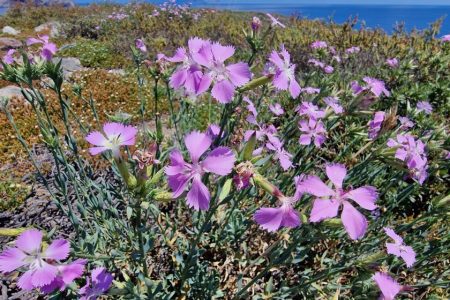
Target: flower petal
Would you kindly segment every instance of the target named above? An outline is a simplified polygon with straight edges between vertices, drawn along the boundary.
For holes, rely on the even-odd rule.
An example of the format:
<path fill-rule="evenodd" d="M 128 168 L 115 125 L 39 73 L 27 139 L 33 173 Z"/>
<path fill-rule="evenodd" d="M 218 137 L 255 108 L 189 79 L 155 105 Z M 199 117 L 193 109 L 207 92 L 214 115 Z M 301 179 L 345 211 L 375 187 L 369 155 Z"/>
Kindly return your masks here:
<path fill-rule="evenodd" d="M 249 67 L 246 63 L 238 63 L 227 66 L 226 68 L 229 72 L 229 77 L 231 81 L 235 86 L 239 87 L 245 84 L 249 81 L 251 77 L 251 73 Z"/>
<path fill-rule="evenodd" d="M 26 264 L 24 260 L 27 256 L 27 255 L 17 248 L 9 248 L 2 252 L 0 256 L 0 272 L 4 273 L 11 272 L 21 267 Z"/>
<path fill-rule="evenodd" d="M 70 250 L 70 246 L 69 242 L 63 239 L 58 239 L 60 240 L 54 240 L 50 245 L 44 252 L 44 253 L 45 258 L 47 258 L 55 260 L 63 260 L 67 258 L 69 254 Z"/>
<path fill-rule="evenodd" d="M 235 90 L 235 86 L 230 82 L 226 80 L 223 80 L 216 83 L 215 84 L 211 91 L 211 95 L 217 100 L 221 103 L 225 104 L 230 102 L 233 98 Z"/>
<path fill-rule="evenodd" d="M 399 284 L 392 278 L 386 274 L 384 273 L 378 272 L 371 278 L 375 281 L 382 293 L 383 297 L 384 300 L 393 300 L 396 296 L 401 290 L 401 285 Z"/>
<path fill-rule="evenodd" d="M 198 161 L 200 157 L 210 146 L 212 142 L 210 138 L 207 134 L 199 132 L 200 131 L 194 131 L 187 135 L 186 135 L 184 140 L 185 142 L 186 148 L 188 149 L 191 158 L 194 163 L 198 162 Z"/>
<path fill-rule="evenodd" d="M 105 151 L 110 150 L 110 148 L 106 147 L 92 147 L 90 148 L 89 149 L 89 153 L 92 155 L 96 155 Z"/>
<path fill-rule="evenodd" d="M 402 257 L 406 264 L 408 268 L 412 266 L 415 263 L 416 259 L 416 254 L 412 247 L 408 246 L 404 246 L 401 252 L 400 256 Z"/>
<path fill-rule="evenodd" d="M 183 68 L 173 73 L 171 77 L 170 78 L 170 86 L 175 89 L 177 89 L 179 88 L 185 83 L 188 76 L 188 72 L 187 70 Z"/>
<path fill-rule="evenodd" d="M 236 159 L 234 153 L 227 147 L 218 147 L 209 153 L 208 155 L 202 163 L 202 168 L 207 172 L 211 172 L 222 176 L 230 174 L 233 168 Z"/>
<path fill-rule="evenodd" d="M 101 133 L 97 131 L 93 131 L 95 132 L 92 132 L 86 136 L 86 142 L 87 140 L 90 144 L 101 147 L 105 147 L 106 146 L 108 141 L 105 136 Z"/>
<path fill-rule="evenodd" d="M 290 95 L 291 93 L 292 98 L 296 99 L 300 94 L 301 90 L 301 88 L 298 82 L 294 78 L 290 80 L 289 89 Z"/>
<path fill-rule="evenodd" d="M 369 210 L 373 210 L 377 208 L 378 207 L 374 204 L 378 197 L 378 194 L 376 188 L 371 186 L 364 186 L 350 191 L 346 193 L 343 197 L 347 199 L 351 199 L 357 203 L 362 207 L 365 209 Z"/>
<path fill-rule="evenodd" d="M 403 242 L 403 238 L 396 234 L 391 228 L 385 227 L 383 228 L 386 234 L 391 238 L 398 244 L 402 244 Z"/>
<path fill-rule="evenodd" d="M 319 177 L 315 176 L 309 176 L 305 178 L 301 184 L 302 189 L 307 193 L 311 194 L 317 197 L 321 197 L 330 196 L 334 194 L 333 190 L 328 187 Z"/>
<path fill-rule="evenodd" d="M 331 199 L 329 200 L 315 199 L 313 205 L 310 216 L 310 222 L 317 222 L 321 221 L 325 219 L 336 217 L 338 213 L 338 211 L 340 204 L 338 201 Z"/>
<path fill-rule="evenodd" d="M 282 223 L 281 221 L 281 226 L 294 228 L 299 226 L 301 225 L 301 221 L 299 215 L 295 209 L 291 207 L 289 207 L 283 212 Z"/>
<path fill-rule="evenodd" d="M 22 233 L 18 238 L 15 243 L 17 247 L 18 248 L 26 253 L 28 253 L 37 252 L 41 250 L 41 246 L 42 238 L 43 234 L 38 230 L 34 229 L 30 229 Z"/>
<path fill-rule="evenodd" d="M 34 287 L 41 287 L 49 284 L 54 280 L 56 276 L 58 271 L 56 267 L 45 262 L 42 262 L 40 266 L 36 269 L 33 272 L 31 280 Z"/>
<path fill-rule="evenodd" d="M 343 204 L 343 209 L 341 217 L 344 226 L 351 239 L 355 240 L 363 237 L 366 231 L 368 225 L 367 221 L 363 215 L 349 203 L 346 200 Z"/>
<path fill-rule="evenodd" d="M 273 232 L 279 229 L 281 225 L 283 216 L 283 212 L 281 208 L 265 208 L 263 207 L 256 211 L 254 215 L 254 220 L 264 229 L 270 232 Z"/>
<path fill-rule="evenodd" d="M 331 182 L 333 183 L 335 187 L 340 188 L 342 188 L 342 185 L 347 173 L 346 167 L 342 164 L 328 164 L 326 167 L 326 173 Z"/>
<path fill-rule="evenodd" d="M 26 272 L 20 277 L 18 281 L 18 285 L 20 288 L 20 289 L 29 291 L 34 289 L 34 284 L 33 286 L 32 279 L 33 272 L 34 271 L 30 270 Z"/>
<path fill-rule="evenodd" d="M 209 207 L 210 195 L 208 188 L 203 184 L 201 180 L 200 175 L 195 175 L 193 181 L 192 185 L 187 195 L 187 202 L 188 206 L 193 208 L 196 210 L 208 210 Z"/>
<path fill-rule="evenodd" d="M 215 60 L 216 60 L 219 62 L 223 62 L 232 56 L 234 55 L 235 49 L 233 46 L 224 46 L 218 43 L 214 43 L 211 47 L 211 50 L 214 56 Z"/>

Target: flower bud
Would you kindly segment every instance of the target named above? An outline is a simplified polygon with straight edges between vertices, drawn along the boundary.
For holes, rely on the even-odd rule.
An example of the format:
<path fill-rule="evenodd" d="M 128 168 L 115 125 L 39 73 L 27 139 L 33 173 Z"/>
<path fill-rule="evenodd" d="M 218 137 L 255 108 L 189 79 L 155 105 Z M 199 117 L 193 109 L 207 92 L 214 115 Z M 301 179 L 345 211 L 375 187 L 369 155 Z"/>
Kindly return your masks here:
<path fill-rule="evenodd" d="M 252 29 L 255 34 L 258 32 L 261 27 L 262 23 L 260 19 L 258 17 L 254 16 L 252 19 L 251 26 Z"/>

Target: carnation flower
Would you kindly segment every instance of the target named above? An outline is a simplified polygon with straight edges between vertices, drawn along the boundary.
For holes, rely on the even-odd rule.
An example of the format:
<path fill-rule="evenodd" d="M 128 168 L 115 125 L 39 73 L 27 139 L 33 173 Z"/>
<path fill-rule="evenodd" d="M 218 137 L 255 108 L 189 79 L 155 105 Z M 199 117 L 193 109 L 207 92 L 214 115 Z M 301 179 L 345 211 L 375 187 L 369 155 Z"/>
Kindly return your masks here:
<path fill-rule="evenodd" d="M 328 44 L 324 41 L 316 40 L 318 41 L 314 41 L 311 45 L 311 48 L 314 49 L 320 49 L 327 48 Z"/>
<path fill-rule="evenodd" d="M 326 112 L 322 110 L 316 105 L 311 102 L 305 101 L 304 101 L 294 110 L 299 113 L 298 114 L 302 116 L 306 116 L 309 118 L 319 119 L 324 117 Z"/>
<path fill-rule="evenodd" d="M 343 107 L 339 104 L 339 99 L 336 97 L 325 97 L 323 100 L 328 106 L 332 108 L 335 114 L 340 114 L 344 112 L 344 111 Z"/>
<path fill-rule="evenodd" d="M 266 13 L 266 14 L 270 19 L 272 23 L 271 24 L 272 27 L 276 27 L 278 26 L 282 28 L 286 28 L 287 27 L 283 24 L 276 18 L 269 13 Z"/>
<path fill-rule="evenodd" d="M 293 228 L 301 225 L 301 221 L 298 212 L 294 209 L 293 205 L 300 199 L 302 195 L 302 191 L 300 187 L 301 177 L 297 176 L 295 180 L 296 191 L 293 197 L 287 197 L 279 193 L 278 198 L 280 206 L 276 208 L 263 207 L 257 210 L 254 215 L 254 220 L 264 229 L 270 232 L 276 231 L 282 227 L 289 227 Z"/>
<path fill-rule="evenodd" d="M 345 166 L 340 164 L 331 164 L 326 166 L 326 173 L 331 182 L 334 186 L 334 190 L 329 187 L 317 176 L 308 176 L 302 183 L 302 190 L 317 197 L 314 201 L 310 217 L 310 222 L 319 222 L 325 219 L 337 217 L 340 206 L 343 206 L 341 217 L 342 222 L 351 239 L 359 239 L 363 237 L 367 228 L 367 219 L 353 206 L 349 200 L 351 200 L 363 208 L 371 211 L 376 209 L 375 201 L 377 200 L 378 196 L 376 188 L 371 186 L 365 186 L 355 189 L 343 190 L 343 182 L 347 174 L 347 170 Z"/>
<path fill-rule="evenodd" d="M 388 236 L 394 240 L 394 243 L 386 243 L 387 251 L 390 254 L 392 254 L 403 259 L 408 267 L 412 266 L 416 260 L 416 254 L 412 247 L 405 245 L 402 238 L 398 235 L 390 228 L 384 227 L 383 229 Z"/>
<path fill-rule="evenodd" d="M 442 36 L 441 41 L 444 42 L 450 42 L 450 34 Z"/>
<path fill-rule="evenodd" d="M 68 285 L 69 285 L 76 279 L 82 276 L 87 260 L 83 259 L 79 259 L 71 263 L 58 265 L 56 266 L 57 270 L 57 275 L 51 283 L 40 288 L 40 291 L 46 294 L 49 294 L 55 291 L 55 290 L 64 291 Z"/>
<path fill-rule="evenodd" d="M 374 78 L 368 77 L 364 77 L 363 80 L 367 85 L 364 87 L 360 86 L 358 82 L 354 80 L 351 84 L 351 87 L 355 95 L 359 95 L 360 93 L 364 91 L 369 90 L 377 97 L 379 97 L 383 94 L 388 97 L 390 96 L 390 92 L 386 89 L 385 84 L 383 81 Z"/>
<path fill-rule="evenodd" d="M 319 149 L 326 139 L 326 130 L 322 121 L 314 119 L 313 117 L 308 120 L 300 120 L 299 123 L 301 134 L 298 142 L 302 145 L 310 145 L 313 141 L 315 145 Z"/>
<path fill-rule="evenodd" d="M 397 68 L 399 64 L 399 62 L 397 58 L 391 58 L 386 60 L 386 64 L 392 68 Z"/>
<path fill-rule="evenodd" d="M 382 125 L 385 119 L 385 112 L 381 111 L 379 111 L 374 114 L 374 119 L 369 122 L 369 131 L 368 135 L 370 139 L 375 140 L 378 135 L 382 127 Z"/>
<path fill-rule="evenodd" d="M 137 130 L 134 126 L 124 125 L 120 123 L 113 122 L 111 123 L 104 123 L 103 130 L 104 134 L 98 131 L 91 132 L 85 139 L 91 144 L 95 146 L 88 149 L 91 155 L 96 155 L 103 152 L 108 150 L 112 151 L 114 157 L 120 157 L 120 146 L 130 146 L 135 144 L 135 139 L 137 132 Z"/>
<path fill-rule="evenodd" d="M 6 64 L 13 64 L 15 60 L 14 57 L 14 55 L 16 51 L 15 49 L 9 49 L 5 55 L 3 57 L 2 61 Z"/>
<path fill-rule="evenodd" d="M 202 176 L 206 173 L 213 173 L 217 175 L 224 176 L 230 174 L 234 165 L 235 159 L 234 153 L 227 147 L 218 147 L 213 150 L 202 160 L 200 160 L 201 156 L 208 150 L 212 143 L 211 139 L 207 134 L 194 131 L 186 136 L 184 140 L 191 159 L 192 163 L 189 163 L 184 160 L 180 151 L 176 149 L 170 153 L 170 164 L 165 170 L 168 180 L 169 185 L 173 192 L 173 197 L 177 198 L 187 189 L 189 190 L 187 194 L 187 205 L 197 210 L 205 210 L 209 209 L 210 193 L 206 186 L 202 181 Z M 189 188 L 188 187 L 189 182 L 193 182 Z"/>
<path fill-rule="evenodd" d="M 278 103 L 274 103 L 276 104 L 270 104 L 269 107 L 270 111 L 277 116 L 279 116 L 283 114 L 284 114 L 284 110 L 282 106 Z"/>
<path fill-rule="evenodd" d="M 113 279 L 112 275 L 106 271 L 106 269 L 102 267 L 98 267 L 93 270 L 91 274 L 91 279 L 86 278 L 86 283 L 79 291 L 79 295 L 81 295 L 80 300 L 96 300 L 100 296 L 106 293 L 110 287 L 112 283 Z M 92 285 L 91 283 L 92 280 Z"/>
<path fill-rule="evenodd" d="M 147 48 L 143 40 L 141 39 L 136 39 L 135 41 L 135 45 L 137 49 L 139 49 L 142 53 L 146 53 L 147 52 Z"/>
<path fill-rule="evenodd" d="M 20 234 L 15 243 L 15 247 L 9 248 L 3 251 L 0 255 L 0 272 L 7 273 L 20 269 L 25 271 L 18 281 L 18 286 L 24 290 L 31 290 L 34 288 L 43 288 L 44 290 L 53 285 L 55 280 L 61 279 L 65 285 L 69 284 L 77 277 L 78 271 L 73 272 L 70 265 L 62 266 L 60 262 L 68 257 L 70 250 L 69 242 L 63 239 L 54 240 L 48 247 L 44 249 L 42 243 L 43 234 L 39 231 L 35 229 L 31 229 Z M 79 265 L 84 263 L 73 263 Z"/>
<path fill-rule="evenodd" d="M 28 46 L 35 44 L 42 44 L 41 53 L 41 57 L 47 61 L 51 60 L 53 56 L 57 52 L 57 48 L 56 44 L 49 42 L 49 38 L 46 34 L 42 36 L 37 37 L 39 38 L 28 38 L 26 42 Z"/>
<path fill-rule="evenodd" d="M 272 82 L 275 87 L 280 90 L 288 90 L 293 98 L 297 98 L 299 95 L 301 90 L 300 86 L 296 80 L 295 75 L 295 71 L 296 65 L 290 63 L 290 55 L 288 51 L 284 47 L 284 45 L 281 45 L 281 52 L 272 51 L 269 57 L 269 62 L 273 65 L 274 71 L 274 77 Z"/>
<path fill-rule="evenodd" d="M 323 69 L 325 73 L 329 74 L 333 73 L 334 69 L 332 66 L 328 65 L 327 67 L 326 65 Z"/>
<path fill-rule="evenodd" d="M 237 174 L 233 177 L 233 181 L 237 189 L 240 190 L 244 189 L 248 187 L 250 183 L 250 180 L 253 176 L 255 172 L 253 166 L 250 162 L 246 161 L 241 163 L 237 165 L 235 169 Z"/>
<path fill-rule="evenodd" d="M 315 94 L 319 94 L 320 92 L 320 88 L 310 87 L 306 87 L 301 89 L 301 93 L 305 93 L 310 95 Z"/>
<path fill-rule="evenodd" d="M 418 112 L 424 112 L 426 114 L 431 114 L 433 110 L 433 109 L 430 103 L 426 101 L 420 101 L 419 103 L 418 101 L 416 108 Z"/>
<path fill-rule="evenodd" d="M 292 155 L 286 151 L 283 147 L 283 144 L 276 136 L 272 135 L 268 135 L 268 143 L 266 143 L 266 147 L 270 150 L 274 151 L 275 153 L 275 158 L 279 160 L 281 166 L 285 171 L 292 167 L 292 160 L 291 162 Z"/>
<path fill-rule="evenodd" d="M 252 18 L 251 27 L 254 32 L 258 32 L 261 27 L 262 23 L 260 19 L 257 17 L 255 16 Z"/>
<path fill-rule="evenodd" d="M 349 48 L 344 51 L 348 54 L 350 54 L 359 53 L 361 49 L 359 49 L 361 48 L 357 46 L 353 46 Z"/>
<path fill-rule="evenodd" d="M 414 125 L 414 123 L 407 117 L 399 117 L 398 119 L 401 125 L 400 128 L 402 130 L 407 130 L 413 127 Z"/>
<path fill-rule="evenodd" d="M 371 278 L 375 281 L 382 293 L 380 297 L 381 300 L 391 300 L 395 299 L 396 295 L 402 291 L 402 286 L 395 281 L 395 280 L 385 273 L 378 272 Z"/>

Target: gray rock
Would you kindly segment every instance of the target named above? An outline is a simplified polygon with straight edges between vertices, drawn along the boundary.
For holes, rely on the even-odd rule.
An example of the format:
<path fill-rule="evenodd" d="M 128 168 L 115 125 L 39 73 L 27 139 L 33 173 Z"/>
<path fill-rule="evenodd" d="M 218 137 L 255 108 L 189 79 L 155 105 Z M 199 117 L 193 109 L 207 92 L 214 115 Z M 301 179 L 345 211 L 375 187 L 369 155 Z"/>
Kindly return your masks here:
<path fill-rule="evenodd" d="M 56 37 L 60 34 L 61 28 L 62 27 L 60 22 L 55 21 L 51 21 L 42 24 L 34 28 L 35 33 L 48 32 L 50 37 Z"/>
<path fill-rule="evenodd" d="M 4 26 L 2 30 L 3 33 L 11 35 L 16 35 L 20 33 L 20 31 L 10 26 Z"/>
<path fill-rule="evenodd" d="M 14 49 L 18 48 L 22 46 L 22 44 L 19 40 L 12 38 L 4 37 L 0 37 L 0 50 L 5 50 Z"/>
<path fill-rule="evenodd" d="M 78 58 L 72 57 L 59 58 L 55 57 L 57 58 L 53 58 L 53 62 L 55 63 L 59 62 L 60 58 L 62 61 L 61 65 L 63 72 L 64 76 L 67 80 L 71 75 L 72 73 L 76 71 L 82 70 L 84 69 L 81 64 L 80 60 Z"/>
<path fill-rule="evenodd" d="M 16 86 L 6 86 L 8 87 L 1 88 L 0 91 L 0 97 L 12 98 L 15 97 L 23 97 L 22 93 L 20 88 Z"/>

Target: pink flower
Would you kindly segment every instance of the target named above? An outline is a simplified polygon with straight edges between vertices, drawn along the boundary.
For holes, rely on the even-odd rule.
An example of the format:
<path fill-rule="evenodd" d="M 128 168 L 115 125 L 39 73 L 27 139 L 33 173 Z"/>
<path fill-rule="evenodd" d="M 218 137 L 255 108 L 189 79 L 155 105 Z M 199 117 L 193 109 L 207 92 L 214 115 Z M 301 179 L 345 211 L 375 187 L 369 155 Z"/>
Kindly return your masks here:
<path fill-rule="evenodd" d="M 297 112 L 302 116 L 306 116 L 309 118 L 320 119 L 324 117 L 325 115 L 325 111 L 319 109 L 319 107 L 311 102 L 305 101 L 304 101 L 294 110 Z"/>
<path fill-rule="evenodd" d="M 93 270 L 91 274 L 91 280 L 88 278 L 86 278 L 86 285 L 79 289 L 79 295 L 81 295 L 80 300 L 96 300 L 98 296 L 102 295 L 109 289 L 111 285 L 113 280 L 113 276 L 109 273 L 102 267 L 98 267 Z M 92 285 L 90 284 L 92 279 Z"/>
<path fill-rule="evenodd" d="M 269 57 L 269 60 L 272 65 L 274 69 L 274 77 L 272 82 L 275 87 L 280 90 L 288 90 L 293 98 L 297 98 L 299 95 L 301 90 L 300 86 L 296 80 L 295 75 L 295 71 L 296 65 L 290 63 L 290 55 L 282 44 L 280 53 L 273 50 Z"/>
<path fill-rule="evenodd" d="M 305 93 L 310 95 L 315 94 L 319 94 L 320 92 L 320 88 L 308 87 L 306 87 L 301 89 L 301 93 Z"/>
<path fill-rule="evenodd" d="M 311 48 L 314 49 L 320 49 L 327 48 L 328 46 L 326 42 L 324 41 L 316 40 L 318 41 L 314 41 L 311 45 Z"/>
<path fill-rule="evenodd" d="M 380 297 L 381 300 L 391 300 L 395 299 L 396 295 L 402 291 L 402 286 L 395 281 L 395 280 L 385 273 L 378 272 L 371 278 L 375 281 L 382 293 Z"/>
<path fill-rule="evenodd" d="M 29 46 L 35 44 L 42 44 L 41 53 L 41 57 L 46 60 L 49 61 L 52 59 L 53 55 L 57 53 L 57 48 L 56 44 L 49 42 L 49 38 L 46 34 L 42 36 L 37 37 L 39 38 L 28 38 L 27 41 L 27 45 Z"/>
<path fill-rule="evenodd" d="M 49 294 L 55 291 L 55 290 L 64 291 L 68 285 L 69 285 L 76 279 L 82 276 L 87 260 L 83 259 L 79 259 L 73 262 L 64 265 L 62 264 L 56 266 L 58 271 L 57 275 L 51 283 L 40 288 L 40 291 L 46 294 Z"/>
<path fill-rule="evenodd" d="M 359 53 L 360 51 L 360 47 L 354 46 L 351 47 L 345 50 L 346 53 L 349 54 Z"/>
<path fill-rule="evenodd" d="M 139 49 L 142 53 L 146 53 L 147 52 L 147 48 L 143 40 L 141 39 L 136 39 L 135 41 L 135 45 L 137 49 Z"/>
<path fill-rule="evenodd" d="M 414 125 L 414 123 L 407 117 L 399 117 L 398 119 L 401 125 L 400 128 L 402 130 L 407 130 L 413 127 Z"/>
<path fill-rule="evenodd" d="M 368 135 L 370 139 L 375 140 L 378 135 L 382 127 L 382 125 L 385 119 L 385 114 L 383 111 L 379 111 L 374 114 L 374 119 L 369 122 L 369 131 Z"/>
<path fill-rule="evenodd" d="M 118 123 L 113 122 L 111 123 L 104 123 L 103 130 L 104 134 L 98 131 L 91 132 L 85 139 L 91 144 L 95 146 L 88 149 L 91 155 L 96 155 L 105 151 L 110 150 L 112 151 L 114 157 L 120 157 L 120 146 L 130 146 L 135 144 L 135 138 L 137 133 L 137 129 L 135 127 Z"/>
<path fill-rule="evenodd" d="M 206 132 L 206 133 L 212 140 L 216 139 L 219 135 L 220 133 L 220 129 L 221 129 L 219 125 L 215 124 L 210 124 L 207 129 Z M 224 132 L 222 132 L 222 137 L 224 134 Z"/>
<path fill-rule="evenodd" d="M 270 111 L 277 116 L 283 115 L 284 114 L 284 110 L 282 106 L 278 103 L 274 103 L 276 104 L 270 104 L 269 107 Z"/>
<path fill-rule="evenodd" d="M 252 18 L 251 27 L 254 32 L 258 32 L 262 25 L 262 23 L 260 19 L 257 17 L 255 16 Z"/>
<path fill-rule="evenodd" d="M 298 142 L 302 145 L 310 145 L 313 140 L 315 145 L 319 149 L 326 139 L 326 130 L 323 123 L 319 119 L 319 121 L 313 118 L 308 119 L 310 120 L 300 120 L 299 123 L 301 134 Z"/>
<path fill-rule="evenodd" d="M 325 66 L 326 65 L 322 62 L 316 59 L 309 59 L 308 62 L 309 63 L 315 66 L 320 68 L 324 68 Z"/>
<path fill-rule="evenodd" d="M 65 239 L 54 240 L 44 251 L 42 245 L 42 240 L 43 234 L 39 231 L 35 229 L 31 229 L 22 233 L 16 240 L 15 247 L 7 249 L 0 254 L 0 272 L 7 273 L 20 269 L 26 270 L 18 280 L 18 286 L 24 290 L 31 290 L 34 288 L 42 288 L 52 283 L 62 271 L 58 267 L 59 261 L 64 260 L 68 257 L 70 250 L 70 245 Z"/>
<path fill-rule="evenodd" d="M 416 107 L 418 112 L 424 112 L 426 114 L 431 114 L 433 110 L 433 109 L 430 103 L 426 101 L 421 101 L 419 102 L 418 102 Z"/>
<path fill-rule="evenodd" d="M 15 54 L 16 50 L 14 49 L 9 49 L 2 59 L 4 63 L 10 65 L 8 64 L 13 64 L 15 60 L 13 55 Z"/>
<path fill-rule="evenodd" d="M 276 136 L 272 135 L 267 135 L 269 142 L 265 144 L 267 148 L 275 152 L 275 158 L 279 160 L 281 166 L 285 171 L 292 167 L 292 160 L 291 162 L 292 155 L 286 151 L 283 147 L 283 144 Z"/>
<path fill-rule="evenodd" d="M 194 131 L 186 136 L 184 140 L 192 162 L 191 164 L 185 161 L 180 151 L 176 149 L 170 153 L 170 164 L 165 170 L 168 179 L 169 185 L 173 192 L 173 197 L 177 199 L 188 187 L 187 200 L 188 206 L 198 210 L 206 210 L 209 208 L 210 194 L 208 189 L 202 181 L 202 176 L 206 173 L 213 173 L 217 175 L 224 176 L 230 174 L 234 165 L 236 159 L 234 153 L 228 147 L 218 147 L 213 150 L 200 162 L 200 157 L 208 150 L 212 143 L 211 139 L 207 134 Z M 188 188 L 190 181 L 193 184 Z"/>
<path fill-rule="evenodd" d="M 263 207 L 257 210 L 254 215 L 254 220 L 264 229 L 270 232 L 276 231 L 282 227 L 289 227 L 293 228 L 297 227 L 301 225 L 301 221 L 298 212 L 294 209 L 293 205 L 300 199 L 302 195 L 302 191 L 300 188 L 301 177 L 297 176 L 295 180 L 296 191 L 293 197 L 287 197 L 281 194 L 278 198 L 280 206 L 276 208 Z"/>
<path fill-rule="evenodd" d="M 202 79 L 204 85 L 201 90 L 209 88 L 209 87 L 213 81 L 214 85 L 211 91 L 211 95 L 217 100 L 222 103 L 229 103 L 233 98 L 236 88 L 245 85 L 251 78 L 251 73 L 248 64 L 241 62 L 225 66 L 224 62 L 234 54 L 235 48 L 231 46 L 223 46 L 218 43 L 208 44 L 210 43 L 205 43 L 197 53 L 193 55 L 195 62 L 205 67 L 206 69 L 205 74 Z"/>
<path fill-rule="evenodd" d="M 399 62 L 397 58 L 391 58 L 386 60 L 386 64 L 392 68 L 397 68 L 399 64 Z"/>
<path fill-rule="evenodd" d="M 364 77 L 363 80 L 367 85 L 364 87 L 360 86 L 358 82 L 354 80 L 351 84 L 351 87 L 355 95 L 359 95 L 361 92 L 369 90 L 377 97 L 379 97 L 383 94 L 388 97 L 390 96 L 390 92 L 386 89 L 385 84 L 383 81 L 374 78 L 368 77 Z"/>
<path fill-rule="evenodd" d="M 276 18 L 269 13 L 266 13 L 266 14 L 270 19 L 272 23 L 271 24 L 272 27 L 276 27 L 278 26 L 282 28 L 286 28 L 287 27 L 283 24 Z"/>
<path fill-rule="evenodd" d="M 334 69 L 332 66 L 329 65 L 323 68 L 323 69 L 326 74 L 330 74 L 333 73 Z"/>
<path fill-rule="evenodd" d="M 340 114 L 344 112 L 344 111 L 343 107 L 339 104 L 339 99 L 336 97 L 325 97 L 323 100 L 328 106 L 332 108 L 335 114 Z"/>
<path fill-rule="evenodd" d="M 403 259 L 408 267 L 412 266 L 416 260 L 416 254 L 412 247 L 405 245 L 402 238 L 398 235 L 390 228 L 385 227 L 383 228 L 387 235 L 394 240 L 394 243 L 386 243 L 387 251 L 390 254 L 392 254 Z"/>
<path fill-rule="evenodd" d="M 339 208 L 343 206 L 341 217 L 344 226 L 351 239 L 359 239 L 363 237 L 367 228 L 367 219 L 353 206 L 349 200 L 353 201 L 363 208 L 371 211 L 377 208 L 375 202 L 378 196 L 376 188 L 371 186 L 364 186 L 356 189 L 344 190 L 343 185 L 344 178 L 346 177 L 347 171 L 345 166 L 340 164 L 331 164 L 326 166 L 326 174 L 334 186 L 334 190 L 329 187 L 317 176 L 310 176 L 305 179 L 302 184 L 302 188 L 304 192 L 311 194 L 317 197 L 314 201 L 310 217 L 310 222 L 319 222 L 325 219 L 337 217 Z"/>
<path fill-rule="evenodd" d="M 442 36 L 441 41 L 444 42 L 450 42 L 450 34 Z"/>

